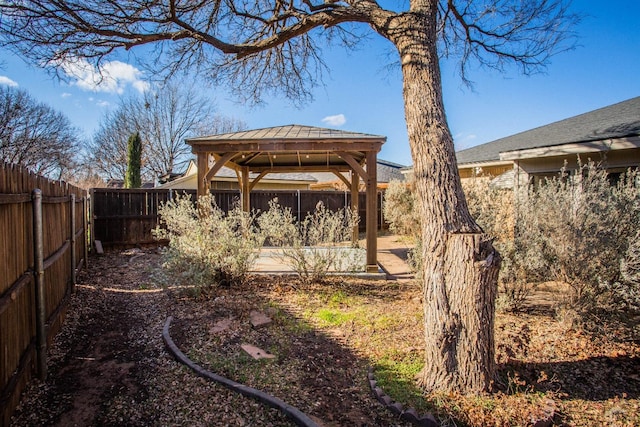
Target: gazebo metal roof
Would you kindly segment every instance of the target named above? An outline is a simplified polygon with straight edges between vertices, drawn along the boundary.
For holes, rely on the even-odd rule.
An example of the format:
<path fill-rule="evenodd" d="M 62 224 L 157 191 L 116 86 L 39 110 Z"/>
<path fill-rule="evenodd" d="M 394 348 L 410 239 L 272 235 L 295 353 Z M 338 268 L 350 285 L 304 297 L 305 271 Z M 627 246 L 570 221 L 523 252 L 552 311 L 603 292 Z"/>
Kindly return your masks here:
<path fill-rule="evenodd" d="M 237 153 L 231 161 L 238 166 L 248 166 L 252 172 L 261 172 L 265 170 L 272 172 L 280 172 L 333 170 L 348 171 L 353 169 L 345 158 L 347 154 L 361 164 L 366 156 L 366 152 L 378 152 L 387 137 L 339 130 L 297 125 L 282 126 L 186 139 L 194 152 Z"/>

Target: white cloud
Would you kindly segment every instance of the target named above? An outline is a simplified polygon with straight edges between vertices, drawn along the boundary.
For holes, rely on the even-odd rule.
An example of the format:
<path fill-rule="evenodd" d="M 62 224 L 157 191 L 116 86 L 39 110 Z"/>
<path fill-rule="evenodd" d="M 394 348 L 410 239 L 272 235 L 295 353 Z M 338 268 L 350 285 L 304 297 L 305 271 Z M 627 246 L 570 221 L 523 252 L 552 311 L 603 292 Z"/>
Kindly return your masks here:
<path fill-rule="evenodd" d="M 96 104 L 97 106 L 102 107 L 106 107 L 110 105 L 111 104 L 107 101 L 103 100 L 98 100 Z"/>
<path fill-rule="evenodd" d="M 12 87 L 17 87 L 18 85 L 18 83 L 9 78 L 5 76 L 0 76 L 0 85 L 4 85 Z"/>
<path fill-rule="evenodd" d="M 149 84 L 142 79 L 143 73 L 135 67 L 129 64 L 118 61 L 109 61 L 103 63 L 101 69 L 96 68 L 86 60 L 81 58 L 75 59 L 68 58 L 60 62 L 58 66 L 62 69 L 65 74 L 75 80 L 73 84 L 84 90 L 98 92 L 113 93 L 122 94 L 127 86 L 131 86 L 141 93 L 149 88 Z"/>
<path fill-rule="evenodd" d="M 322 119 L 321 121 L 326 124 L 332 126 L 341 126 L 345 124 L 346 122 L 346 117 L 342 114 L 338 114 L 336 115 L 328 116 Z"/>
<path fill-rule="evenodd" d="M 63 92 L 61 95 L 62 98 L 67 98 L 72 96 L 72 94 L 67 92 Z"/>
<path fill-rule="evenodd" d="M 454 135 L 454 143 L 456 150 L 460 150 L 468 148 L 474 145 L 475 140 L 477 137 L 477 135 L 473 134 L 457 133 L 459 134 Z"/>
<path fill-rule="evenodd" d="M 132 83 L 132 86 L 141 93 L 145 92 L 145 91 L 149 90 L 150 86 L 151 85 L 147 82 L 141 80 L 137 80 Z"/>

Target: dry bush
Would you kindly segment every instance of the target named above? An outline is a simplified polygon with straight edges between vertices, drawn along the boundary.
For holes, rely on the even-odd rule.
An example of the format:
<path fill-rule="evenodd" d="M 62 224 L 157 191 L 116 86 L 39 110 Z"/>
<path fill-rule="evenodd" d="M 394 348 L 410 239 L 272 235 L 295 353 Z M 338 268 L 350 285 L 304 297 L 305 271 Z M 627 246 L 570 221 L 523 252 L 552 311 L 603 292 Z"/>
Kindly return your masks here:
<path fill-rule="evenodd" d="M 385 220 L 389 223 L 389 227 L 391 231 L 397 234 L 405 236 L 409 236 L 417 238 L 419 234 L 420 226 L 417 211 L 417 202 L 414 193 L 414 189 L 412 183 L 402 182 L 393 179 L 389 184 L 384 194 L 384 199 L 382 208 Z"/>
<path fill-rule="evenodd" d="M 514 199 L 513 190 L 496 188 L 491 186 L 489 178 L 478 178 L 463 180 L 463 188 L 470 212 L 478 224 L 482 227 L 483 231 L 498 242 L 504 242 L 513 240 L 514 226 L 515 217 L 514 212 Z"/>
<path fill-rule="evenodd" d="M 410 268 L 415 274 L 417 283 L 422 283 L 421 268 L 422 262 L 421 257 L 422 245 L 420 237 L 420 233 L 421 227 L 417 210 L 417 200 L 415 196 L 415 187 L 412 181 L 408 182 L 403 182 L 396 180 L 391 180 L 384 194 L 383 205 L 382 207 L 385 220 L 389 223 L 389 230 L 401 236 L 407 237 L 413 245 L 409 250 L 407 254 L 407 261 Z"/>
<path fill-rule="evenodd" d="M 640 217 L 640 191 L 637 172 L 631 171 L 621 177 L 616 185 L 612 185 L 606 172 L 591 162 L 580 167 L 579 173 L 572 176 L 565 174 L 557 178 L 547 180 L 538 187 L 530 189 L 518 208 L 518 238 L 539 249 L 537 262 L 555 279 L 566 283 L 572 288 L 571 303 L 585 309 L 598 308 L 609 309 L 630 308 L 638 311 L 638 283 L 633 279 L 638 277 L 638 256 Z"/>
<path fill-rule="evenodd" d="M 527 299 L 536 288 L 536 284 L 528 274 L 529 252 L 530 248 L 525 245 L 519 245 L 516 236 L 514 197 L 513 189 L 502 189 L 491 186 L 490 178 L 478 178 L 476 179 L 463 181 L 463 187 L 469 208 L 471 214 L 487 235 L 494 240 L 494 247 L 500 252 L 502 259 L 499 281 L 499 292 L 496 302 L 497 310 L 505 312 L 517 312 L 523 310 Z"/>
<path fill-rule="evenodd" d="M 275 199 L 269 202 L 269 210 L 258 217 L 257 222 L 264 240 L 272 245 L 280 247 L 278 255 L 282 262 L 291 267 L 304 282 L 309 282 L 322 280 L 332 268 L 342 271 L 358 271 L 364 266 L 363 261 L 357 255 L 357 251 L 340 250 L 331 247 L 351 240 L 353 229 L 358 223 L 358 215 L 348 210 L 341 209 L 335 212 L 328 210 L 322 202 L 318 203 L 314 212 L 308 214 L 302 222 L 296 223 L 290 208 L 281 207 Z"/>
<path fill-rule="evenodd" d="M 623 175 L 614 186 L 606 172 L 591 162 L 580 166 L 576 174 L 570 175 L 564 170 L 558 177 L 546 180 L 535 187 L 529 187 L 515 197 L 511 190 L 492 189 L 486 180 L 467 181 L 464 185 L 470 211 L 485 231 L 496 239 L 494 244 L 501 253 L 503 260 L 500 278 L 501 291 L 497 303 L 498 307 L 508 311 L 517 311 L 522 309 L 527 298 L 539 282 L 554 280 L 567 283 L 570 287 L 566 303 L 586 317 L 593 315 L 626 318 L 640 313 L 640 231 L 640 193 L 638 173 L 631 171 Z"/>
<path fill-rule="evenodd" d="M 242 283 L 253 264 L 263 241 L 253 225 L 254 217 L 244 212 L 237 206 L 226 214 L 215 205 L 215 201 L 209 196 L 200 197 L 196 206 L 186 194 L 164 204 L 159 208 L 160 226 L 153 232 L 158 239 L 167 239 L 170 243 L 163 251 L 162 269 L 157 280 L 166 285 L 191 286 L 198 294 L 219 285 L 230 285 Z"/>

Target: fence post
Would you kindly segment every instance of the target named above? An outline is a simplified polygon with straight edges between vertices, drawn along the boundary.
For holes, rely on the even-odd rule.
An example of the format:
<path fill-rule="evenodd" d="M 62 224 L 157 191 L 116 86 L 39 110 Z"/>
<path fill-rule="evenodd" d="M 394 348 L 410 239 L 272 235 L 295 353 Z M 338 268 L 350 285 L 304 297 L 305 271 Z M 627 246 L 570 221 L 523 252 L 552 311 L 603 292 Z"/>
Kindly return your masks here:
<path fill-rule="evenodd" d="M 88 222 L 87 220 L 88 216 L 87 205 L 87 197 L 88 193 L 86 192 L 82 199 L 83 206 L 82 210 L 83 228 L 83 237 L 84 259 L 84 265 L 85 269 L 88 268 L 88 259 L 89 239 L 89 235 L 87 227 Z"/>
<path fill-rule="evenodd" d="M 95 224 L 94 226 L 95 218 L 94 210 L 95 206 L 95 192 L 92 187 L 89 194 L 89 216 L 88 214 L 90 236 L 89 243 L 89 250 L 93 251 L 94 246 L 95 234 Z"/>
<path fill-rule="evenodd" d="M 40 189 L 34 189 L 32 193 L 33 209 L 33 228 L 34 250 L 34 267 L 36 310 L 36 329 L 37 351 L 37 362 L 39 379 L 43 381 L 46 380 L 47 374 L 46 345 L 46 311 L 44 287 L 44 254 L 43 231 L 42 208 L 42 193 Z"/>
<path fill-rule="evenodd" d="M 71 291 L 74 292 L 76 291 L 76 267 L 77 269 L 76 260 L 76 219 L 75 210 L 76 198 L 75 194 L 70 194 L 70 214 L 71 242 Z"/>

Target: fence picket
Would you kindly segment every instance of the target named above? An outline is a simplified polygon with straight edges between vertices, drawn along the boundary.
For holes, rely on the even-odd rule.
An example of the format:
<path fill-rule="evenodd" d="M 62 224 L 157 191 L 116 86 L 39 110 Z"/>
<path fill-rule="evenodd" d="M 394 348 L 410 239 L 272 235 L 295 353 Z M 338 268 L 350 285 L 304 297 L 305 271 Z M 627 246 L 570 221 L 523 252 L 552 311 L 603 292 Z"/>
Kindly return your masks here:
<path fill-rule="evenodd" d="M 73 208 L 69 202 L 72 194 L 79 200 L 86 200 L 86 191 L 59 181 L 51 181 L 14 164 L 0 163 L 0 272 L 0 373 L 0 425 L 8 425 L 12 412 L 18 403 L 21 392 L 38 370 L 33 369 L 40 366 L 40 374 L 46 374 L 46 359 L 36 359 L 38 346 L 42 354 L 46 348 L 41 344 L 51 340 L 60 326 L 70 290 L 72 267 L 71 240 L 77 236 L 76 246 L 79 253 L 85 253 L 87 242 L 83 216 L 83 227 L 74 232 L 70 225 Z M 42 232 L 39 236 L 33 229 L 34 218 L 32 190 L 40 189 L 42 202 Z M 43 307 L 42 313 L 35 309 L 36 299 L 36 276 L 42 277 Z M 34 240 L 41 240 L 42 254 L 38 255 L 42 263 L 42 270 L 35 265 Z M 44 341 L 36 340 L 36 329 L 42 329 Z M 41 322 L 36 322 L 36 311 L 41 318 Z"/>

